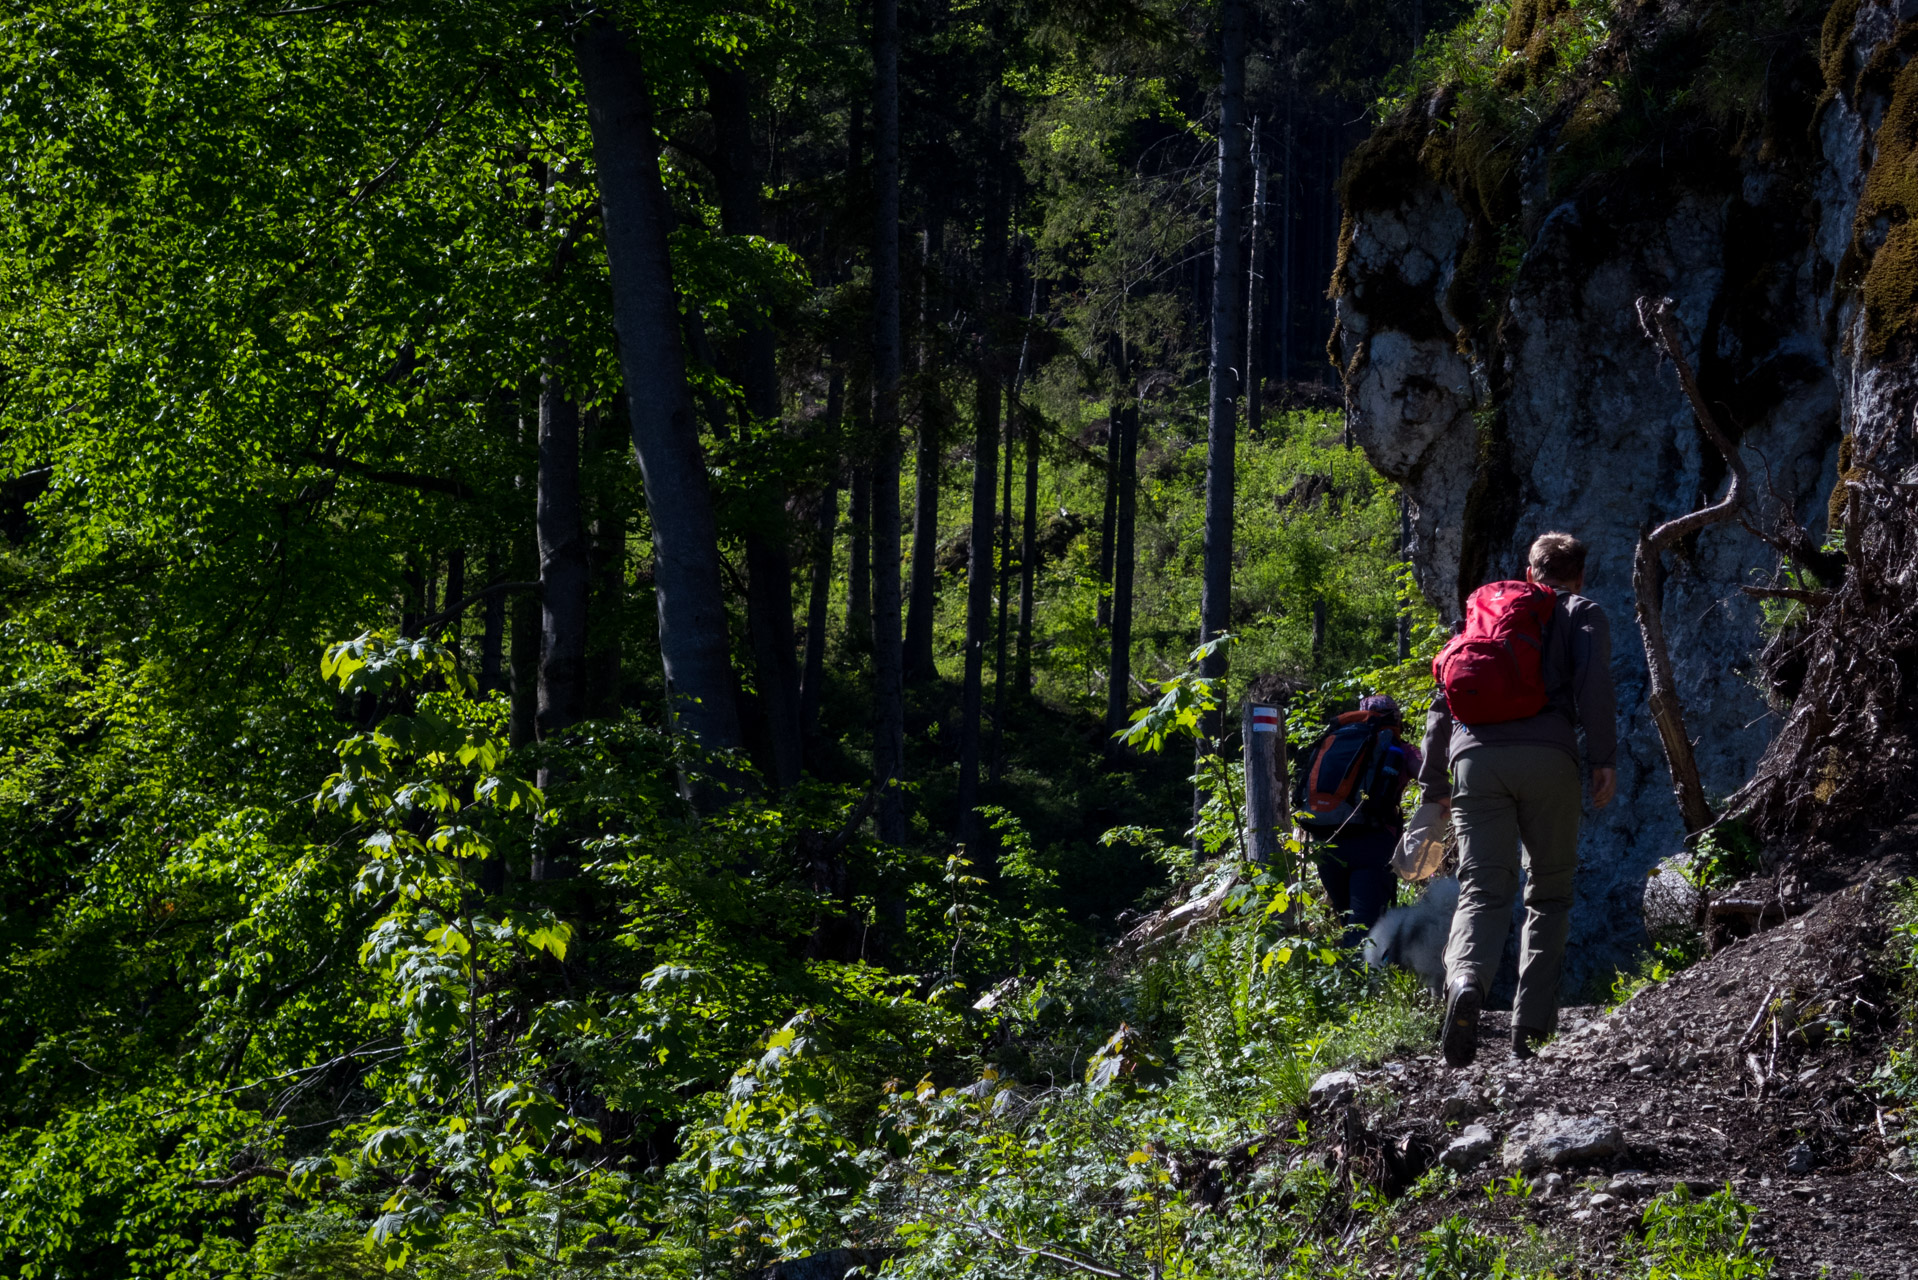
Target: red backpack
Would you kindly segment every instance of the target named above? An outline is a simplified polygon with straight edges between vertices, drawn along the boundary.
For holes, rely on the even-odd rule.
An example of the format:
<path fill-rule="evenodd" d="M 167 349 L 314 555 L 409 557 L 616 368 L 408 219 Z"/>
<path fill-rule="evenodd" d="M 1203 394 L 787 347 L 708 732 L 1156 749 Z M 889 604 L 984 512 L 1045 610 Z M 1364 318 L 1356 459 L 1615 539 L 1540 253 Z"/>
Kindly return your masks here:
<path fill-rule="evenodd" d="M 1468 599 L 1464 629 L 1447 642 L 1434 661 L 1433 670 L 1455 721 L 1469 725 L 1490 724 L 1526 718 L 1542 712 L 1548 703 L 1542 672 L 1543 637 L 1556 603 L 1555 593 L 1546 587 L 1523 581 L 1500 581 L 1480 587 Z"/>

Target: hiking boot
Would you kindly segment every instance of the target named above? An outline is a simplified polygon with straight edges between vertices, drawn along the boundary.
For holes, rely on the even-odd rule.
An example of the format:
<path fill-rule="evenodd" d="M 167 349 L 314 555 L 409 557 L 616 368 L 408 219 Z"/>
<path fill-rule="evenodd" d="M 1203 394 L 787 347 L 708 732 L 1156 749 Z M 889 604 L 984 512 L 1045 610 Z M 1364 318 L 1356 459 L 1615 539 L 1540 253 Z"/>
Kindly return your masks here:
<path fill-rule="evenodd" d="M 1471 979 L 1462 979 L 1452 985 L 1448 994 L 1444 1027 L 1441 1036 L 1443 1054 L 1448 1065 L 1456 1068 L 1470 1065 L 1476 1057 L 1478 1024 L 1483 997 Z"/>
<path fill-rule="evenodd" d="M 1512 1046 L 1514 1059 L 1522 1061 L 1529 1060 L 1535 1057 L 1537 1048 L 1551 1038 L 1550 1033 L 1542 1030 L 1515 1025 L 1512 1032 Z"/>

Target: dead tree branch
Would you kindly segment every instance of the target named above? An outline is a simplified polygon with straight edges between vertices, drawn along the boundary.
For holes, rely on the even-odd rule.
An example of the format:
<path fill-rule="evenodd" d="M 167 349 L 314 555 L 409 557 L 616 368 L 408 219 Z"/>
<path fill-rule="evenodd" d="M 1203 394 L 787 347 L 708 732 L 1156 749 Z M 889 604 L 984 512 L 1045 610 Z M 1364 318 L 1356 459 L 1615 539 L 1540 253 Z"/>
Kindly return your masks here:
<path fill-rule="evenodd" d="M 1724 497 L 1717 502 L 1664 523 L 1639 538 L 1635 552 L 1633 577 L 1639 627 L 1646 650 L 1650 688 L 1649 703 L 1666 755 L 1681 816 L 1688 834 L 1696 835 L 1716 821 L 1704 792 L 1674 679 L 1662 615 L 1663 551 L 1709 527 L 1737 519 L 1748 485 L 1744 464 L 1736 447 L 1725 437 L 1701 392 L 1684 353 L 1683 339 L 1670 298 L 1640 297 L 1636 304 L 1641 330 L 1671 360 L 1701 426 L 1725 459 L 1732 476 Z"/>

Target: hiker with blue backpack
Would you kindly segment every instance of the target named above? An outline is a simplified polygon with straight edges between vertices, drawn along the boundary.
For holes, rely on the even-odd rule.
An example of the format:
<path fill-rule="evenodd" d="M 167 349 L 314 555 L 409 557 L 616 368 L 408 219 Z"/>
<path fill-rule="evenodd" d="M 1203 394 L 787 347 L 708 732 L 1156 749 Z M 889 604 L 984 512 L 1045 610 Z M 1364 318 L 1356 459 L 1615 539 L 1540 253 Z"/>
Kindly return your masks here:
<path fill-rule="evenodd" d="M 1397 879 L 1389 864 L 1402 832 L 1401 795 L 1420 769 L 1420 751 L 1402 739 L 1403 719 L 1397 703 L 1386 695 L 1363 697 L 1357 710 L 1339 715 L 1302 754 L 1293 797 L 1295 820 L 1312 841 L 1313 858 L 1329 901 L 1346 924 L 1342 945 L 1353 949 L 1395 898 Z"/>
<path fill-rule="evenodd" d="M 1615 794 L 1617 732 L 1609 624 L 1599 605 L 1582 595 L 1588 548 L 1570 534 L 1552 532 L 1539 536 L 1531 546 L 1525 580 L 1489 583 L 1470 595 L 1464 625 L 1433 661 L 1439 690 L 1428 718 L 1421 783 L 1425 800 L 1448 807 L 1458 838 L 1460 895 L 1446 950 L 1446 1013 L 1441 1038 L 1445 1060 L 1455 1068 L 1469 1064 L 1476 1055 L 1479 1014 L 1503 953 L 1523 858 L 1526 909 L 1512 1022 L 1513 1055 L 1526 1060 L 1557 1028 L 1560 969 L 1568 937 L 1582 804 L 1579 730 L 1590 769 L 1593 808 L 1603 810 Z"/>

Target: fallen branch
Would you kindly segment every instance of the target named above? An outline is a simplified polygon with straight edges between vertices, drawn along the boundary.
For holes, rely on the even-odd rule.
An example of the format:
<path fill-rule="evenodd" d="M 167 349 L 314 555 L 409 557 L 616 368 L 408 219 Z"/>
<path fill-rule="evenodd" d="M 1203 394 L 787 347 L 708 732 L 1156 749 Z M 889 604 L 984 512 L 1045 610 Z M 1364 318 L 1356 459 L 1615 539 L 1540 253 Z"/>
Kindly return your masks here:
<path fill-rule="evenodd" d="M 1777 986 L 1769 986 L 1765 996 L 1737 1044 L 1737 1051 L 1742 1052 L 1750 1045 L 1757 1030 L 1777 993 Z"/>
<path fill-rule="evenodd" d="M 1683 350 L 1683 340 L 1670 298 L 1640 297 L 1635 304 L 1642 331 L 1675 365 L 1679 380 L 1702 428 L 1725 459 L 1732 476 L 1725 494 L 1718 502 L 1664 523 L 1639 538 L 1634 557 L 1633 579 L 1639 624 L 1647 656 L 1650 691 L 1648 701 L 1666 755 L 1681 816 L 1689 836 L 1705 830 L 1716 820 L 1707 801 L 1674 679 L 1662 615 L 1662 554 L 1666 549 L 1712 526 L 1737 519 L 1747 485 L 1745 469 L 1738 451 L 1723 434 L 1701 392 Z"/>
<path fill-rule="evenodd" d="M 1076 1268 L 1087 1273 L 1103 1277 L 1107 1280 L 1136 1280 L 1129 1273 L 1108 1267 L 1064 1249 L 1064 1246 L 1047 1247 L 1027 1245 L 1014 1240 L 987 1224 L 970 1218 L 949 1218 L 949 1220 L 981 1233 L 999 1243 L 1015 1250 L 1026 1256 L 1043 1258 Z"/>

